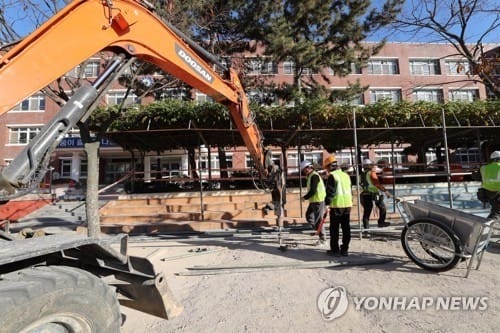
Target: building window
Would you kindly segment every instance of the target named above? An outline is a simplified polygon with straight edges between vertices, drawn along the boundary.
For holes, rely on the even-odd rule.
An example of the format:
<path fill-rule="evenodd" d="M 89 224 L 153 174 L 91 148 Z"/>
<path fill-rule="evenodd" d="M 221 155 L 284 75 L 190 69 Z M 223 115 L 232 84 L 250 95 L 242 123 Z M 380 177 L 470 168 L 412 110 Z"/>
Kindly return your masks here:
<path fill-rule="evenodd" d="M 285 61 L 283 64 L 283 73 L 286 74 L 294 74 L 295 69 L 295 65 L 294 62 L 290 61 Z"/>
<path fill-rule="evenodd" d="M 402 98 L 401 95 L 401 89 L 374 89 L 370 90 L 370 101 L 371 103 L 375 103 L 384 100 L 388 100 L 392 102 L 400 102 Z"/>
<path fill-rule="evenodd" d="M 209 96 L 205 94 L 200 92 L 196 92 L 195 95 L 195 100 L 197 103 L 214 102 L 214 100 Z"/>
<path fill-rule="evenodd" d="M 377 149 L 375 152 L 375 162 L 377 163 L 382 160 L 383 160 L 392 165 L 394 162 L 394 165 L 401 166 L 404 160 L 404 158 L 403 149 L 394 150 L 394 152 L 390 151 L 392 150 Z"/>
<path fill-rule="evenodd" d="M 346 104 L 355 106 L 358 105 L 364 105 L 364 98 L 363 94 L 359 94 L 355 96 L 345 97 L 344 98 L 345 93 L 345 89 L 333 89 L 332 92 L 332 96 L 334 99 L 333 103 L 340 104 Z"/>
<path fill-rule="evenodd" d="M 93 78 L 98 76 L 99 74 L 99 68 L 100 64 L 98 60 L 97 61 L 93 61 L 87 62 L 83 72 L 83 77 L 86 78 Z"/>
<path fill-rule="evenodd" d="M 311 68 L 309 67 L 303 67 L 302 70 L 302 74 L 305 75 L 311 75 L 315 74 Z"/>
<path fill-rule="evenodd" d="M 348 65 L 350 68 L 350 74 L 362 74 L 362 70 L 360 65 L 356 63 L 352 62 Z"/>
<path fill-rule="evenodd" d="M 449 75 L 466 75 L 470 73 L 470 66 L 468 62 L 463 60 L 447 60 L 445 63 L 446 68 L 448 76 Z"/>
<path fill-rule="evenodd" d="M 45 111 L 45 97 L 42 93 L 38 93 L 24 100 L 14 108 L 13 107 L 12 111 L 17 112 L 41 112 Z"/>
<path fill-rule="evenodd" d="M 300 161 L 302 161 L 306 160 L 318 166 L 323 166 L 323 152 L 302 152 L 301 155 Z M 300 165 L 300 162 L 297 164 Z"/>
<path fill-rule="evenodd" d="M 442 90 L 440 89 L 417 89 L 413 91 L 413 97 L 414 101 L 424 101 L 429 102 L 442 103 L 444 99 Z"/>
<path fill-rule="evenodd" d="M 452 101 L 456 101 L 471 102 L 479 98 L 479 93 L 477 89 L 450 89 L 449 92 L 449 100 Z"/>
<path fill-rule="evenodd" d="M 9 127 L 9 144 L 27 144 L 41 131 L 41 127 Z"/>
<path fill-rule="evenodd" d="M 266 60 L 256 58 L 252 58 L 246 61 L 247 74 L 252 75 L 260 75 L 277 74 L 278 72 L 277 66 L 274 62 Z"/>
<path fill-rule="evenodd" d="M 252 157 L 248 154 L 246 154 L 245 157 L 245 167 L 248 168 L 253 168 L 254 166 L 254 161 Z"/>
<path fill-rule="evenodd" d="M 409 62 L 410 70 L 410 74 L 413 75 L 440 75 L 441 73 L 439 62 L 439 60 L 435 59 L 419 59 L 417 60 L 410 60 Z"/>
<path fill-rule="evenodd" d="M 150 164 L 151 176 L 154 178 L 160 178 L 169 179 L 173 177 L 178 177 L 182 175 L 185 170 L 181 170 L 182 162 L 181 157 L 177 156 L 150 156 Z"/>
<path fill-rule="evenodd" d="M 399 70 L 398 61 L 397 59 L 371 59 L 373 60 L 369 60 L 367 66 L 367 70 L 368 74 L 373 74 L 392 75 L 399 74 Z"/>
<path fill-rule="evenodd" d="M 339 166 L 346 165 L 353 165 L 355 160 L 354 151 L 344 150 L 342 151 L 336 151 L 334 154 L 336 158 L 337 162 L 337 163 Z"/>
<path fill-rule="evenodd" d="M 99 73 L 100 61 L 99 59 L 93 59 L 88 61 L 85 63 L 85 67 L 82 72 L 80 67 L 83 65 L 79 65 L 72 70 L 67 73 L 66 76 L 76 78 L 78 78 L 81 70 L 81 76 L 83 78 L 93 78 L 98 77 Z"/>
<path fill-rule="evenodd" d="M 80 173 L 79 175 L 81 179 L 86 179 L 88 174 L 88 164 L 87 160 L 81 160 L 80 163 Z"/>
<path fill-rule="evenodd" d="M 281 166 L 281 153 L 277 152 L 272 152 L 271 155 L 272 162 L 276 165 Z M 250 154 L 246 154 L 245 157 L 245 164 L 246 168 L 253 168 L 254 166 L 254 161 Z"/>
<path fill-rule="evenodd" d="M 478 148 L 458 148 L 455 152 L 455 158 L 456 162 L 460 163 L 464 168 L 472 168 L 476 167 L 480 164 L 481 160 L 480 151 Z"/>
<path fill-rule="evenodd" d="M 137 96 L 133 93 L 129 93 L 126 97 L 126 91 L 116 91 L 114 92 L 108 92 L 107 97 L 107 104 L 110 105 L 118 105 L 122 103 L 125 98 L 126 98 L 124 105 L 127 105 L 139 103 Z"/>
<path fill-rule="evenodd" d="M 260 105 L 267 105 L 269 106 L 278 104 L 278 99 L 276 95 L 276 94 L 268 92 L 256 91 L 251 91 L 249 92 L 248 93 L 248 98 L 250 101 Z"/>
<path fill-rule="evenodd" d="M 184 88 L 166 88 L 164 89 L 163 89 L 160 95 L 160 99 L 168 99 L 187 100 L 188 98 L 188 90 Z"/>
<path fill-rule="evenodd" d="M 61 159 L 60 169 L 61 171 L 61 178 L 70 178 L 71 176 L 71 169 L 72 163 L 71 159 Z"/>

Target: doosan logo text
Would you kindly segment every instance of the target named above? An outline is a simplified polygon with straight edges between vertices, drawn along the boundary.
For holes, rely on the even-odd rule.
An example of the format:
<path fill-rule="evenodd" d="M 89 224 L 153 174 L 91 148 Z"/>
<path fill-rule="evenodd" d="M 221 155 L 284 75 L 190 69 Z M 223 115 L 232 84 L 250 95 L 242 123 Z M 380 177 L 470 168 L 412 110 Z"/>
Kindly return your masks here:
<path fill-rule="evenodd" d="M 175 48 L 176 52 L 182 60 L 198 73 L 201 77 L 205 79 L 207 82 L 212 83 L 213 79 L 212 75 L 211 75 L 199 64 L 190 55 L 186 53 L 186 51 L 179 46 L 180 45 L 175 44 Z"/>

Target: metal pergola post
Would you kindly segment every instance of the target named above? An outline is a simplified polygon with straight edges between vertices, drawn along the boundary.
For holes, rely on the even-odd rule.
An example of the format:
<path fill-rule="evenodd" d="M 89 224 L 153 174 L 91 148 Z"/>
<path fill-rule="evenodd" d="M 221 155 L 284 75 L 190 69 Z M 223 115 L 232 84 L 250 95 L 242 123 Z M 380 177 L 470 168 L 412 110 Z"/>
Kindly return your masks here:
<path fill-rule="evenodd" d="M 451 174 L 449 158 L 449 154 L 447 137 L 446 124 L 444 108 L 442 108 L 442 116 L 443 136 L 445 151 L 446 166 L 447 176 L 448 189 L 450 208 L 453 208 L 453 202 L 451 186 Z"/>
<path fill-rule="evenodd" d="M 357 203 L 358 224 L 359 232 L 359 238 L 362 239 L 362 219 L 360 205 L 360 190 L 359 186 L 360 182 L 359 179 L 360 175 L 359 170 L 360 166 L 359 162 L 358 149 L 357 129 L 356 118 L 356 110 L 357 109 L 353 108 L 353 124 L 354 132 L 353 130 L 354 138 L 355 153 L 356 169 L 356 181 Z"/>

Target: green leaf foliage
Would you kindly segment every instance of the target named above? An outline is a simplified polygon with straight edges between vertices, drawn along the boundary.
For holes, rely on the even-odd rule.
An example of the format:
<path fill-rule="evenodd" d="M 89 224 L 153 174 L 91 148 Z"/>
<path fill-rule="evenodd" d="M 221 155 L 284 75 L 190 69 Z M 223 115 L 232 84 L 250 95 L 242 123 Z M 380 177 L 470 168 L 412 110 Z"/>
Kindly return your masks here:
<path fill-rule="evenodd" d="M 356 123 L 358 128 L 428 127 L 442 127 L 442 111 L 444 110 L 447 126 L 494 126 L 500 124 L 500 101 L 496 100 L 486 101 L 476 101 L 471 103 L 457 102 L 450 102 L 442 104 L 425 102 L 408 102 L 392 103 L 384 101 L 360 107 L 343 104 L 333 104 L 326 99 L 309 99 L 296 106 L 278 106 L 268 107 L 252 105 L 252 109 L 259 127 L 264 130 L 283 129 L 339 129 L 352 128 L 354 112 L 356 116 Z M 109 118 L 113 120 L 108 131 L 144 130 L 149 129 L 181 129 L 190 127 L 226 129 L 230 128 L 230 119 L 229 110 L 221 104 L 208 102 L 200 104 L 194 102 L 169 99 L 152 103 L 146 106 L 138 105 L 129 106 L 118 117 L 116 108 L 100 109 L 92 116 L 92 128 L 97 129 L 102 124 L 106 124 Z"/>

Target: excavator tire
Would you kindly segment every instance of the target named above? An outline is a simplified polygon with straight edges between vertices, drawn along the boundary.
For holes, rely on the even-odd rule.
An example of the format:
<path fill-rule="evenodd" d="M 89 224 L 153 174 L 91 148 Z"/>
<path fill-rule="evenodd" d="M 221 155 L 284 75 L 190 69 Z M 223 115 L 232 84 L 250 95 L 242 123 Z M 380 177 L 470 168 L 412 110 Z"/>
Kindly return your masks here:
<path fill-rule="evenodd" d="M 71 267 L 61 266 L 38 266 L 0 275 L 0 333 L 56 332 L 109 333 L 120 332 L 121 316 L 119 304 L 114 290 L 97 277 L 85 271 Z"/>

